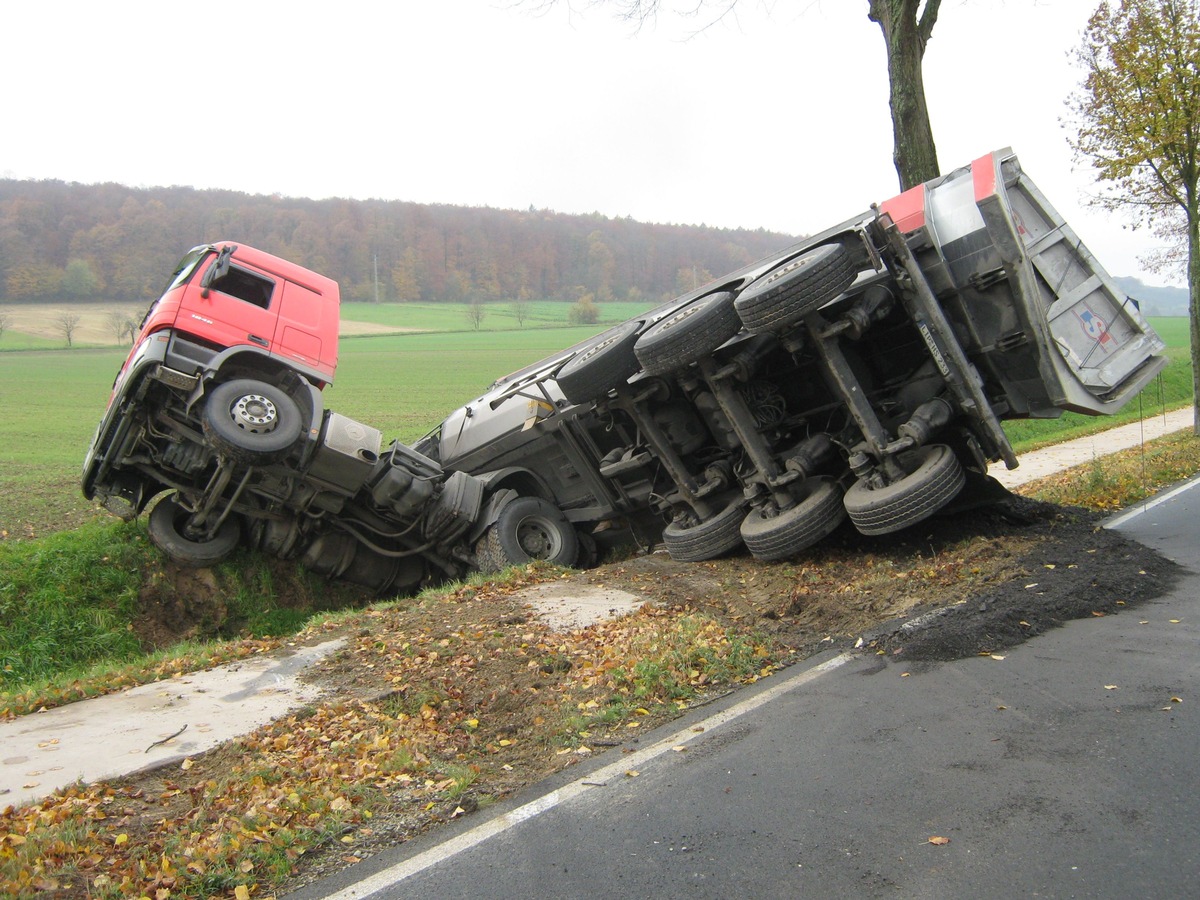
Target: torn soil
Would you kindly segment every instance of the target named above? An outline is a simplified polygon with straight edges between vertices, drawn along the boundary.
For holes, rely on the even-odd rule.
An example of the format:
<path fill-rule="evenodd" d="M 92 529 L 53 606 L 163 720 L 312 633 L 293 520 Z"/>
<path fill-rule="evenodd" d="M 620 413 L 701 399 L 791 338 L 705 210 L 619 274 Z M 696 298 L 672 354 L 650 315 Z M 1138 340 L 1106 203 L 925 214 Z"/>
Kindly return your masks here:
<path fill-rule="evenodd" d="M 888 538 L 863 538 L 847 525 L 813 551 L 786 563 L 762 563 L 743 555 L 705 563 L 678 563 L 659 552 L 577 573 L 531 567 L 511 577 L 369 610 L 345 627 L 348 644 L 309 675 L 329 692 L 321 703 L 185 765 L 106 785 L 74 789 L 41 805 L 0 815 L 0 831 L 43 836 L 45 848 L 65 845 L 44 822 L 69 810 L 99 809 L 105 822 L 91 825 L 97 848 L 73 846 L 60 858 L 43 849 L 40 878 L 54 881 L 61 896 L 165 890 L 173 897 L 231 894 L 241 884 L 253 895 L 283 892 L 451 819 L 475 812 L 605 748 L 630 747 L 652 726 L 828 647 L 855 647 L 896 664 L 997 652 L 1073 618 L 1109 615 L 1161 594 L 1176 577 L 1175 567 L 1152 551 L 1100 528 L 1098 515 L 1014 497 L 992 507 L 940 518 Z M 639 612 L 581 629 L 554 629 L 529 610 L 525 588 L 549 582 L 623 589 L 647 601 Z M 324 626 L 306 638 L 327 641 L 334 626 Z M 9 868 L 0 886 L 21 892 Z"/>

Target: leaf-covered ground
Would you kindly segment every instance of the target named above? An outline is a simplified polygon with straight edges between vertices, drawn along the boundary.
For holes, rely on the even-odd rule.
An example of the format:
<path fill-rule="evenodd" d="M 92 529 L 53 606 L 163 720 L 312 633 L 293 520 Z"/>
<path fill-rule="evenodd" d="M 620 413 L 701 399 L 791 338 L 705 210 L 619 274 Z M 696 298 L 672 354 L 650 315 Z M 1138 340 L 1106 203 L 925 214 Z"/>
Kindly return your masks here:
<path fill-rule="evenodd" d="M 679 710 L 760 679 L 822 648 L 855 646 L 898 662 L 995 651 L 1070 618 L 1113 613 L 1159 593 L 1174 575 L 1171 566 L 1148 550 L 1098 528 L 1093 514 L 1016 499 L 990 508 L 938 518 L 897 537 L 867 540 L 846 526 L 818 549 L 792 562 L 767 564 L 742 555 L 702 564 L 677 563 L 653 553 L 576 574 L 534 567 L 516 576 L 363 613 L 349 625 L 327 626 L 303 638 L 324 641 L 335 626 L 348 632 L 348 646 L 311 673 L 328 691 L 324 701 L 211 754 L 124 781 L 69 789 L 42 803 L 0 814 L 0 892 L 13 896 L 90 897 L 260 897 L 273 895 L 449 820 L 472 814 L 592 754 L 624 748 Z M 548 580 L 622 588 L 648 600 L 636 614 L 576 631 L 555 632 L 526 607 L 519 590 Z M 927 626 L 911 630 L 900 623 L 925 611 Z"/>

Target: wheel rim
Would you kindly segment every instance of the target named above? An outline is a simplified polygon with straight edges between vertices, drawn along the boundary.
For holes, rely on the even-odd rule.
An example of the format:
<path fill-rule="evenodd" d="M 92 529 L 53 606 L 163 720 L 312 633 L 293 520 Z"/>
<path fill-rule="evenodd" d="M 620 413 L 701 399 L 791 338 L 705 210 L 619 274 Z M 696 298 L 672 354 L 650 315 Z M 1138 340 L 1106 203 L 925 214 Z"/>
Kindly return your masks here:
<path fill-rule="evenodd" d="M 702 307 L 701 301 L 695 301 L 683 309 L 661 322 L 658 328 L 660 332 L 666 332 L 678 326 L 698 312 Z"/>
<path fill-rule="evenodd" d="M 268 398 L 260 394 L 247 394 L 237 399 L 231 409 L 231 417 L 238 427 L 250 433 L 263 434 L 273 432 L 279 421 L 278 411 L 274 403 Z"/>
<path fill-rule="evenodd" d="M 533 559 L 550 559 L 561 550 L 562 541 L 557 528 L 540 516 L 530 516 L 522 520 L 517 527 L 516 532 L 517 541 L 522 551 Z"/>
<path fill-rule="evenodd" d="M 788 264 L 772 273 L 766 279 L 764 284 L 769 285 L 792 273 L 806 264 L 806 260 L 803 258 Z"/>
<path fill-rule="evenodd" d="M 581 361 L 587 361 L 613 344 L 622 336 L 620 335 L 612 335 L 590 348 L 582 354 Z"/>

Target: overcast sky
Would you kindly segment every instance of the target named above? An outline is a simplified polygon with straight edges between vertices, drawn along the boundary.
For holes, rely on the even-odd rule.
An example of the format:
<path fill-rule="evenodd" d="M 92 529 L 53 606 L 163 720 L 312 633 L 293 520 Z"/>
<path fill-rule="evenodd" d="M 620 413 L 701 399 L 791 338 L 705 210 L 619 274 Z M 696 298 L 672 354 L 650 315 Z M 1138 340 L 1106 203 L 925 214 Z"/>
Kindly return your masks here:
<path fill-rule="evenodd" d="M 866 15 L 867 0 L 743 0 L 722 22 L 666 16 L 639 30 L 614 18 L 608 6 L 562 1 L 541 16 L 516 0 L 428 0 L 206 3 L 42 0 L 6 4 L 0 78 L 5 87 L 0 176 L 138 185 L 180 185 L 321 198 L 335 196 L 603 214 L 649 221 L 772 229 L 794 234 L 817 232 L 896 193 L 883 40 Z M 925 61 L 926 86 L 941 165 L 945 171 L 1007 145 L 1111 273 L 1162 283 L 1138 262 L 1153 238 L 1085 205 L 1093 184 L 1089 167 L 1074 164 L 1060 121 L 1081 75 L 1070 60 L 1094 0 L 945 0 Z"/>

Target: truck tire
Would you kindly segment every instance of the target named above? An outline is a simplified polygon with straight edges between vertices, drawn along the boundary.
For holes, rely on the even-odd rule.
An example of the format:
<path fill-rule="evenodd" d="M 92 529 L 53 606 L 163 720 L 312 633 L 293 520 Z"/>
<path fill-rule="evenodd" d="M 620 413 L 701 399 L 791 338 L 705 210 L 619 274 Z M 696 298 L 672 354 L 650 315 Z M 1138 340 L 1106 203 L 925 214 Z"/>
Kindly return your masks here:
<path fill-rule="evenodd" d="M 856 279 L 856 264 L 852 255 L 841 243 L 821 245 L 805 252 L 754 281 L 742 291 L 735 302 L 735 307 L 745 327 L 754 332 L 780 330 L 794 323 L 846 290 Z"/>
<path fill-rule="evenodd" d="M 564 566 L 574 566 L 579 552 L 578 538 L 574 528 L 559 509 L 547 501 L 537 497 L 520 497 L 503 507 L 496 522 L 487 530 L 476 546 L 476 566 L 484 574 L 499 571 L 510 566 L 541 560 Z"/>
<path fill-rule="evenodd" d="M 732 502 L 720 513 L 708 520 L 694 525 L 681 524 L 675 520 L 664 529 L 662 537 L 667 550 L 673 560 L 689 562 L 698 562 L 718 557 L 732 550 L 741 544 L 740 527 L 745 514 L 741 501 Z"/>
<path fill-rule="evenodd" d="M 856 528 L 863 534 L 874 535 L 895 532 L 928 518 L 952 500 L 965 485 L 965 475 L 957 458 L 951 449 L 944 445 L 930 445 L 900 455 L 899 462 L 909 475 L 881 488 L 870 488 L 865 480 L 860 479 L 847 492 L 844 499 L 845 508 Z"/>
<path fill-rule="evenodd" d="M 741 538 L 755 558 L 766 561 L 785 559 L 814 545 L 834 531 L 846 518 L 841 489 L 835 481 L 824 478 L 809 478 L 802 485 L 802 496 L 794 506 L 771 515 L 761 507 L 751 510 L 740 526 Z"/>
<path fill-rule="evenodd" d="M 245 465 L 264 465 L 284 457 L 302 435 L 301 415 L 297 404 L 279 387 L 251 379 L 236 379 L 218 385 L 209 394 L 201 416 L 204 433 L 219 453 Z"/>
<path fill-rule="evenodd" d="M 148 517 L 148 531 L 152 542 L 165 554 L 180 565 L 197 568 L 214 566 L 225 558 L 238 546 L 240 539 L 240 526 L 236 517 L 228 517 L 211 540 L 201 541 L 188 537 L 183 530 L 184 523 L 190 514 L 180 506 L 175 497 L 171 496 L 159 501 Z"/>
<path fill-rule="evenodd" d="M 641 320 L 632 320 L 602 333 L 595 343 L 578 353 L 561 368 L 555 378 L 564 396 L 574 404 L 584 404 L 603 397 L 638 371 L 639 367 L 633 348 L 643 324 Z"/>
<path fill-rule="evenodd" d="M 742 327 L 732 301 L 733 293 L 722 291 L 701 297 L 656 323 L 637 340 L 634 350 L 643 370 L 652 375 L 660 375 L 682 370 L 692 363 L 710 354 L 736 334 Z"/>

